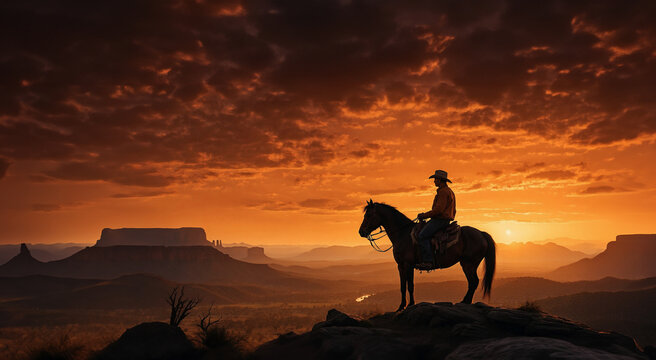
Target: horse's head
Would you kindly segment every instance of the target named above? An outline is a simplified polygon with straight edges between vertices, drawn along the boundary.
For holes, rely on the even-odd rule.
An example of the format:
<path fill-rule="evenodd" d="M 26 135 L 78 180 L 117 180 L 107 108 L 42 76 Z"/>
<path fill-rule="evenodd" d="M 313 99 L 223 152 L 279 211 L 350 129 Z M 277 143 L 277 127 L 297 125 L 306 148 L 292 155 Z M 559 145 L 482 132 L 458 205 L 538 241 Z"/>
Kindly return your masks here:
<path fill-rule="evenodd" d="M 374 230 L 382 225 L 381 217 L 378 213 L 377 204 L 370 199 L 364 209 L 364 216 L 363 221 L 359 229 L 359 233 L 361 237 L 367 237 Z"/>

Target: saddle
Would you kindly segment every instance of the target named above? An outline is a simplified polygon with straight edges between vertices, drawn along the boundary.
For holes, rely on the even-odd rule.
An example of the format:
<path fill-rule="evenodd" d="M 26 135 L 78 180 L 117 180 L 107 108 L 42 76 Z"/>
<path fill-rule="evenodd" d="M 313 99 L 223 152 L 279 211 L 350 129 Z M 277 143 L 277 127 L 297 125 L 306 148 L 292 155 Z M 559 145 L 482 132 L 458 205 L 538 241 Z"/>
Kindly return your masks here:
<path fill-rule="evenodd" d="M 437 231 L 433 236 L 431 240 L 431 250 L 435 259 L 436 268 L 440 268 L 439 259 L 445 255 L 447 250 L 448 249 L 460 241 L 460 232 L 461 228 L 457 221 L 453 221 L 445 228 Z M 419 234 L 426 224 L 423 220 L 414 226 L 411 232 L 412 241 L 415 249 L 418 255 L 419 249 L 417 245 Z"/>

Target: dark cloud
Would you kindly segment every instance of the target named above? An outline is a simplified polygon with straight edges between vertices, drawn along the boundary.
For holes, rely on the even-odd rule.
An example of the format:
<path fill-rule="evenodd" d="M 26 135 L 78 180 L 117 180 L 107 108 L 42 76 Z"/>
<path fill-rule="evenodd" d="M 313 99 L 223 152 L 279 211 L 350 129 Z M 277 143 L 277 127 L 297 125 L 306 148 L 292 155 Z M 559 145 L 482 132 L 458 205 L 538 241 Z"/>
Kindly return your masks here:
<path fill-rule="evenodd" d="M 617 191 L 617 189 L 611 186 L 601 185 L 599 186 L 592 186 L 588 187 L 580 192 L 580 194 L 588 195 L 591 194 L 608 193 Z"/>
<path fill-rule="evenodd" d="M 369 194 L 373 196 L 377 195 L 388 194 L 392 194 L 405 193 L 415 191 L 419 189 L 416 187 L 411 187 L 413 186 L 409 187 L 398 187 L 394 188 L 380 189 L 369 191 Z"/>
<path fill-rule="evenodd" d="M 130 185 L 148 187 L 164 187 L 169 185 L 174 181 L 172 177 L 159 174 L 156 170 L 152 169 L 136 168 L 129 167 L 129 169 L 125 169 L 126 166 L 117 166 L 111 167 L 91 162 L 67 162 L 61 164 L 56 168 L 46 174 L 57 179 L 80 181 L 86 181 L 103 180 L 125 185 Z"/>
<path fill-rule="evenodd" d="M 265 201 L 265 202 L 254 204 L 248 206 L 255 208 L 262 210 L 273 211 L 293 211 L 301 209 L 298 205 L 292 202 L 278 201 Z"/>
<path fill-rule="evenodd" d="M 331 211 L 347 211 L 356 209 L 360 207 L 360 201 L 343 200 L 339 200 L 324 198 L 310 198 L 296 202 L 288 201 L 270 200 L 255 204 L 251 204 L 250 206 L 258 209 L 272 211 L 289 211 L 308 210 Z"/>
<path fill-rule="evenodd" d="M 6 174 L 10 164 L 8 160 L 1 158 L 0 159 L 0 179 L 2 179 Z"/>
<path fill-rule="evenodd" d="M 464 108 L 471 104 L 469 100 L 461 89 L 448 83 L 443 82 L 431 88 L 428 93 L 431 103 L 432 103 L 439 107 L 445 107 Z"/>
<path fill-rule="evenodd" d="M 481 189 L 483 185 L 481 184 L 483 183 L 476 183 L 466 188 L 465 190 L 470 191 Z"/>
<path fill-rule="evenodd" d="M 656 113 L 649 112 L 644 109 L 635 109 L 629 110 L 616 117 L 606 119 L 590 124 L 584 129 L 573 135 L 572 139 L 576 141 L 593 144 L 608 143 L 619 140 L 630 140 L 635 138 L 642 134 L 650 134 L 656 132 Z M 656 80 L 656 75 L 653 79 Z"/>
<path fill-rule="evenodd" d="M 534 163 L 525 163 L 515 169 L 515 171 L 520 172 L 525 172 L 529 170 L 534 169 L 542 168 L 546 166 L 546 162 L 536 162 Z"/>
<path fill-rule="evenodd" d="M 655 107 L 650 99 L 656 90 L 655 26 L 648 19 L 656 16 L 656 5 L 650 1 L 623 2 L 619 1 L 593 2 L 544 1 L 539 3 L 516 0 L 496 2 L 504 4 L 494 21 L 467 22 L 467 31 L 457 32 L 442 54 L 444 62 L 443 75 L 448 78 L 472 100 L 502 111 L 505 115 L 492 118 L 474 116 L 466 112 L 461 119 L 464 126 L 486 125 L 499 130 L 522 130 L 550 137 L 566 135 L 572 125 L 586 125 L 585 129 L 572 135 L 571 139 L 582 144 L 605 144 L 655 133 L 654 122 Z"/>
<path fill-rule="evenodd" d="M 484 125 L 487 126 L 492 126 L 495 121 L 495 115 L 494 111 L 490 107 L 481 109 L 470 111 L 465 112 L 460 115 L 460 124 L 467 127 L 475 127 Z"/>
<path fill-rule="evenodd" d="M 525 177 L 528 179 L 544 179 L 553 181 L 569 179 L 573 178 L 577 175 L 575 172 L 568 170 L 545 170 L 547 171 L 542 171 L 530 174 Z"/>
<path fill-rule="evenodd" d="M 41 212 L 54 212 L 67 209 L 73 207 L 78 207 L 84 205 L 84 203 L 78 202 L 68 202 L 59 204 L 51 203 L 33 203 L 31 206 L 32 211 Z"/>
<path fill-rule="evenodd" d="M 0 40 L 4 50 L 0 63 L 0 155 L 9 161 L 48 160 L 59 164 L 47 174 L 58 179 L 111 181 L 120 184 L 159 187 L 178 181 L 158 174 L 158 165 L 174 163 L 198 167 L 231 168 L 324 165 L 336 157 L 332 140 L 339 126 L 311 126 L 321 121 L 340 122 L 342 108 L 364 113 L 386 99 L 391 105 L 414 101 L 438 109 L 464 109 L 449 126 L 487 127 L 493 130 L 530 132 L 550 139 L 565 138 L 582 145 L 606 144 L 656 133 L 656 107 L 652 99 L 656 89 L 656 25 L 656 5 L 651 1 L 524 1 L 520 0 L 424 2 L 247 0 L 213 1 L 161 0 L 100 2 L 11 0 L 0 3 Z M 367 155 L 358 147 L 339 151 L 356 157 Z"/>
<path fill-rule="evenodd" d="M 387 98 L 390 104 L 397 104 L 406 101 L 413 100 L 415 93 L 414 88 L 404 82 L 396 81 L 387 86 L 385 90 Z"/>
<path fill-rule="evenodd" d="M 349 154 L 354 157 L 357 158 L 362 158 L 368 156 L 370 153 L 371 152 L 367 149 L 363 149 L 359 150 L 351 151 Z"/>
<path fill-rule="evenodd" d="M 361 201 L 345 200 L 338 200 L 322 198 L 311 198 L 309 199 L 303 200 L 297 203 L 297 205 L 303 208 L 312 209 L 324 210 L 337 211 L 344 211 L 353 210 L 359 208 Z"/>
<path fill-rule="evenodd" d="M 332 203 L 334 201 L 333 200 L 325 198 L 314 198 L 312 199 L 308 199 L 298 202 L 298 205 L 303 207 L 318 208 L 323 208 Z"/>
<path fill-rule="evenodd" d="M 115 198 L 129 198 L 150 197 L 154 197 L 171 194 L 174 192 L 168 191 L 135 191 L 137 192 L 123 193 L 117 193 L 110 196 L 110 197 Z"/>
<path fill-rule="evenodd" d="M 321 142 L 317 140 L 310 143 L 306 148 L 307 156 L 309 164 L 315 165 L 319 165 L 327 163 L 335 157 L 335 154 L 333 150 L 329 148 Z"/>
<path fill-rule="evenodd" d="M 32 210 L 34 211 L 47 212 L 52 212 L 57 211 L 62 209 L 62 206 L 57 204 L 37 203 L 33 204 L 32 205 Z"/>

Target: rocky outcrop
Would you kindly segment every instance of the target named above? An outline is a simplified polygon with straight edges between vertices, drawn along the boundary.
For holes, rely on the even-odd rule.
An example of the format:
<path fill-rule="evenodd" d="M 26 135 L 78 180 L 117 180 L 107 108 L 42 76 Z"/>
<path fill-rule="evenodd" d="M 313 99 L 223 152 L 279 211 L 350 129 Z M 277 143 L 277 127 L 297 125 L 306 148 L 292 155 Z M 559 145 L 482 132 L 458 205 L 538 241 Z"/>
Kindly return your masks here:
<path fill-rule="evenodd" d="M 207 240 L 204 228 L 185 227 L 176 229 L 170 228 L 130 228 L 112 229 L 106 228 L 101 231 L 101 238 L 97 241 L 96 246 L 112 246 L 123 245 L 146 246 L 210 246 L 213 244 Z"/>
<path fill-rule="evenodd" d="M 194 359 L 199 358 L 199 352 L 188 339 L 185 334 L 181 329 L 162 322 L 152 322 L 150 323 L 143 323 L 136 326 L 125 331 L 119 339 L 109 345 L 94 357 L 95 360 L 141 360 L 145 359 L 154 360 L 163 360 Z"/>
<path fill-rule="evenodd" d="M 63 259 L 86 247 L 88 245 L 71 243 L 56 243 L 52 244 L 30 244 L 28 245 L 32 257 L 40 261 L 49 261 Z M 4 264 L 13 257 L 20 251 L 21 244 L 5 244 L 0 246 L 0 264 Z"/>
<path fill-rule="evenodd" d="M 234 246 L 224 247 L 219 241 L 219 245 L 215 248 L 223 253 L 228 255 L 233 258 L 236 259 L 252 263 L 271 263 L 272 259 L 265 255 L 264 248 L 260 247 Z"/>
<path fill-rule="evenodd" d="M 491 307 L 485 304 L 420 303 L 397 313 L 388 313 L 364 320 L 351 317 L 334 309 L 329 312 L 326 321 L 315 325 L 311 332 L 303 334 L 289 333 L 259 347 L 253 355 L 255 359 L 395 359 L 553 359 L 648 359 L 647 355 L 637 347 L 632 338 L 616 333 L 598 332 L 584 325 L 543 313 Z"/>
<path fill-rule="evenodd" d="M 264 251 L 264 248 L 260 247 L 250 247 L 247 251 L 247 255 L 243 260 L 247 262 L 256 263 L 268 263 L 272 262 L 272 259 L 267 256 Z"/>
<path fill-rule="evenodd" d="M 656 276 L 656 264 L 653 260 L 656 256 L 656 234 L 637 234 L 633 235 L 618 235 L 615 241 L 608 243 L 606 250 L 593 258 L 589 259 L 583 259 L 572 264 L 561 267 L 550 273 L 548 277 L 557 280 L 595 280 L 610 276 L 631 279 L 636 279 Z"/>
<path fill-rule="evenodd" d="M 33 257 L 30 251 L 25 243 L 22 243 L 20 246 L 19 254 L 10 259 L 10 260 L 0 267 L 2 275 L 15 276 L 19 276 L 23 274 L 23 272 L 29 269 L 33 269 L 36 271 L 43 271 L 45 263 L 38 260 Z"/>

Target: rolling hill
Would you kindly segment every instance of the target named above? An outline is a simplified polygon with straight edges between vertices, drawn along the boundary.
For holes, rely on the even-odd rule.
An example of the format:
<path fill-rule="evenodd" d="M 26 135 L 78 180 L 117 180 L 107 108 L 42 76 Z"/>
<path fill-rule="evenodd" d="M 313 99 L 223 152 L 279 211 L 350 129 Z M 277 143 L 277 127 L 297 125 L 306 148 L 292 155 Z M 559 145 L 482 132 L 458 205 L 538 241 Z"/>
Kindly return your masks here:
<path fill-rule="evenodd" d="M 165 299 L 170 290 L 180 284 L 151 275 L 139 274 L 121 276 L 115 279 L 106 280 L 100 279 L 82 279 L 62 278 L 40 275 L 14 278 L 10 277 L 0 277 L 0 305 L 4 308 L 19 308 L 26 307 L 48 309 L 120 309 L 166 307 Z M 186 295 L 190 297 L 200 297 L 205 303 L 229 304 L 257 302 L 285 291 L 253 286 L 244 286 L 185 284 Z"/>
<path fill-rule="evenodd" d="M 369 245 L 357 246 L 348 246 L 334 245 L 336 246 L 321 247 L 315 248 L 288 259 L 288 260 L 304 262 L 317 261 L 339 261 L 350 260 L 375 261 L 376 257 L 375 258 L 376 253 Z"/>
<path fill-rule="evenodd" d="M 641 345 L 656 345 L 656 324 L 654 320 L 656 316 L 656 308 L 652 305 L 656 303 L 656 287 L 633 291 L 601 292 L 586 292 L 543 299 L 536 302 L 542 310 L 598 328 L 606 330 L 611 330 L 630 334 L 636 338 Z"/>

